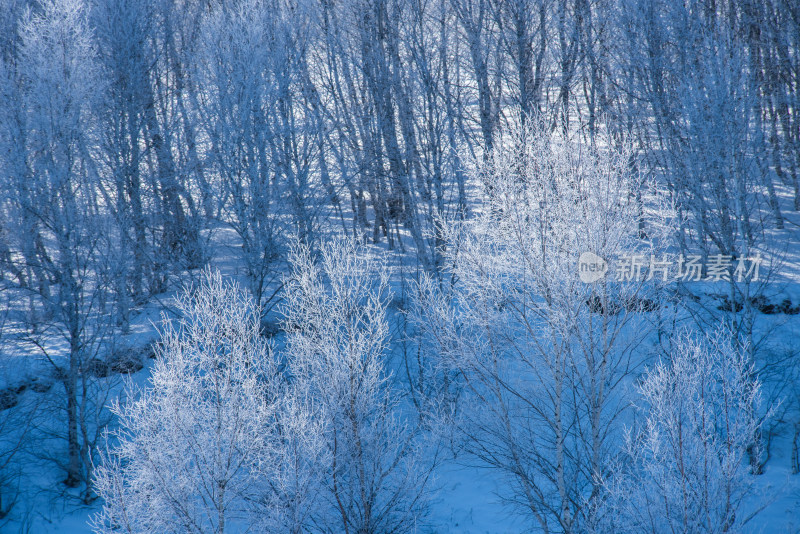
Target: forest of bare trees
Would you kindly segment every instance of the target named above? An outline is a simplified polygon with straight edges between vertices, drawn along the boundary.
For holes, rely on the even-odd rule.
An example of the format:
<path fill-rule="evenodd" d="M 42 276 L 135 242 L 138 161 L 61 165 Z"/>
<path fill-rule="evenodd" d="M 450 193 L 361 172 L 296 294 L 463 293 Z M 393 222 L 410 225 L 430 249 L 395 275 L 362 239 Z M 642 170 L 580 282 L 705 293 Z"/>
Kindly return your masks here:
<path fill-rule="evenodd" d="M 423 529 L 429 478 L 448 446 L 510 481 L 503 499 L 528 527 L 543 532 L 587 532 L 626 522 L 625 480 L 653 496 L 645 473 L 619 469 L 620 454 L 648 468 L 658 459 L 656 426 L 674 424 L 668 413 L 633 409 L 636 394 L 654 404 L 669 396 L 662 382 L 701 352 L 710 361 L 707 380 L 725 381 L 735 371 L 741 410 L 752 409 L 734 442 L 709 430 L 694 443 L 745 448 L 746 461 L 728 450 L 729 457 L 756 474 L 769 462 L 772 438 L 789 432 L 795 474 L 800 421 L 796 352 L 770 352 L 764 314 L 795 315 L 797 303 L 750 277 L 725 276 L 712 303 L 692 284 L 581 284 L 573 265 L 585 249 L 609 258 L 630 254 L 724 257 L 733 263 L 763 255 L 775 271 L 796 237 L 800 190 L 800 4 L 791 0 L 0 0 L 0 356 L 35 361 L 20 372 L 7 363 L 0 389 L 0 528 L 25 525 L 21 457 L 58 473 L 60 485 L 51 500 L 104 508 L 94 526 L 112 532 L 232 532 L 241 527 L 284 532 L 406 532 Z M 217 373 L 233 388 L 218 408 L 259 412 L 238 427 L 196 439 L 246 440 L 251 449 L 215 456 L 212 463 L 235 457 L 249 472 L 231 476 L 236 498 L 205 501 L 206 511 L 180 509 L 167 487 L 147 485 L 176 459 L 150 454 L 157 448 L 194 445 L 174 436 L 154 436 L 149 411 L 170 414 L 174 383 Z M 149 365 L 145 346 L 127 347 L 137 315 L 153 305 L 180 324 L 155 347 L 152 390 L 145 394 L 119 376 Z M 729 354 L 744 354 L 732 372 L 715 358 L 723 341 L 702 344 L 681 330 L 682 325 L 710 332 L 722 323 Z M 202 339 L 183 337 L 189 327 L 231 337 L 218 352 L 231 359 L 222 370 Z M 184 419 L 214 409 L 199 389 L 175 416 Z M 242 288 L 226 286 L 208 266 L 234 263 Z M 202 305 L 205 298 L 232 299 L 240 322 Z M 650 419 L 639 435 L 622 436 L 638 412 Z M 634 387 L 649 363 L 674 355 L 676 362 L 656 368 Z M 226 527 L 219 514 L 223 501 L 240 515 Z M 710 485 L 738 480 L 724 464 Z M 746 516 L 719 512 L 732 533 Z M 196 290 L 174 304 L 169 297 L 194 282 Z M 138 501 L 143 487 L 158 495 L 153 506 Z M 762 408 L 754 405 L 762 373 L 766 390 Z M 123 527 L 126 499 L 139 517 Z M 358 444 L 372 456 L 355 461 L 349 451 Z M 280 351 L 260 339 L 276 332 Z M 661 532 L 644 522 L 630 532 Z M 253 507 L 271 511 L 248 523 Z M 265 469 L 268 461 L 282 461 L 285 471 Z M 203 493 L 197 486 L 181 485 L 186 495 Z M 704 388 L 690 383 L 686 394 L 700 395 Z M 685 532 L 711 532 L 684 522 Z"/>

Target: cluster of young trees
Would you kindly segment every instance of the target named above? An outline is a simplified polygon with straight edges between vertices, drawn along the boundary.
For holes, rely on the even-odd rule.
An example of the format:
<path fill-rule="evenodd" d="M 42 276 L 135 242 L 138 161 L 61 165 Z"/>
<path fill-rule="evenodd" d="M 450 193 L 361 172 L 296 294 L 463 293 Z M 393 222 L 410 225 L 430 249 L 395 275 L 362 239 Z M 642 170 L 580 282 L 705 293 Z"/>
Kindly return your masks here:
<path fill-rule="evenodd" d="M 749 521 L 760 511 L 763 504 L 753 499 L 754 476 L 747 468 L 749 452 L 761 445 L 757 439 L 763 422 L 761 389 L 747 351 L 732 344 L 729 329 L 721 328 L 704 335 L 682 334 L 676 339 L 670 361 L 657 362 L 637 386 L 642 401 L 639 408 L 643 416 L 641 427 L 625 435 L 623 460 L 612 468 L 613 475 L 608 478 L 605 509 L 600 509 L 593 526 L 596 532 L 705 532 L 709 533 L 742 532 Z"/>
<path fill-rule="evenodd" d="M 246 423 L 272 429 L 261 450 L 294 448 L 296 471 L 317 454 L 336 464 L 328 481 L 257 472 L 264 456 L 247 457 L 249 478 L 232 493 L 249 507 L 255 487 L 264 510 L 309 484 L 333 484 L 339 524 L 406 529 L 395 507 L 409 499 L 414 480 L 397 474 L 413 454 L 417 430 L 374 418 L 374 406 L 393 414 L 397 403 L 381 368 L 387 335 L 376 316 L 385 313 L 384 288 L 345 276 L 341 292 L 356 294 L 354 307 L 329 305 L 324 288 L 338 278 L 325 270 L 357 268 L 321 244 L 338 232 L 390 248 L 419 272 L 415 320 L 422 345 L 415 362 L 407 361 L 411 392 L 424 419 L 445 419 L 470 452 L 510 476 L 510 497 L 541 529 L 574 531 L 590 524 L 618 440 L 631 359 L 652 328 L 643 322 L 642 311 L 656 301 L 654 284 L 580 284 L 573 264 L 584 249 L 605 257 L 662 251 L 669 243 L 660 216 L 672 213 L 676 251 L 749 258 L 762 249 L 767 228 L 784 228 L 786 210 L 800 210 L 800 9 L 793 0 L 726 1 L 602 0 L 212 0 L 7 0 L 0 12 L 0 275 L 16 337 L 50 364 L 62 391 L 59 465 L 84 502 L 92 501 L 97 436 L 109 419 L 91 367 L 113 349 L 115 333 L 126 332 L 136 309 L 160 293 L 173 289 L 211 258 L 221 229 L 230 229 L 259 322 L 285 298 L 290 359 L 271 362 L 273 378 L 254 382 L 263 419 Z M 344 434 L 317 431 L 351 447 L 356 440 L 397 439 L 370 468 L 302 439 L 317 409 L 339 422 L 373 421 Z M 731 277 L 726 289 L 734 330 L 754 357 L 754 285 Z M 339 390 L 324 389 L 314 376 L 347 374 L 358 358 L 378 379 L 345 407 Z M 240 332 L 223 352 L 252 358 L 255 331 Z M 400 496 L 355 499 L 356 490 L 367 496 L 375 478 L 394 483 Z M 322 504 L 298 504 L 292 525 L 307 525 Z M 366 346 L 356 316 L 363 307 L 374 318 Z M 320 364 L 336 346 L 351 359 Z M 167 334 L 163 358 L 185 338 Z M 712 324 L 725 314 L 714 309 L 695 317 Z M 323 257 L 319 280 L 308 275 L 317 253 Z M 174 363 L 157 372 L 185 374 L 187 369 Z M 192 317 L 197 310 L 186 300 L 181 311 Z M 307 318 L 313 304 L 329 311 Z"/>
<path fill-rule="evenodd" d="M 165 321 L 155 366 L 146 388 L 127 388 L 128 403 L 116 403 L 112 409 L 121 424 L 96 476 L 96 490 L 104 500 L 103 512 L 94 520 L 96 532 L 213 532 L 218 533 L 242 531 L 380 533 L 413 531 L 422 521 L 432 463 L 417 422 L 400 408 L 397 385 L 392 383 L 384 362 L 388 342 L 387 271 L 379 262 L 349 240 L 325 245 L 317 263 L 307 247 L 296 247 L 292 254 L 292 272 L 285 309 L 286 349 L 277 354 L 260 333 L 260 311 L 251 296 L 207 270 L 198 287 L 183 295 L 178 304 L 181 316 L 176 325 Z"/>

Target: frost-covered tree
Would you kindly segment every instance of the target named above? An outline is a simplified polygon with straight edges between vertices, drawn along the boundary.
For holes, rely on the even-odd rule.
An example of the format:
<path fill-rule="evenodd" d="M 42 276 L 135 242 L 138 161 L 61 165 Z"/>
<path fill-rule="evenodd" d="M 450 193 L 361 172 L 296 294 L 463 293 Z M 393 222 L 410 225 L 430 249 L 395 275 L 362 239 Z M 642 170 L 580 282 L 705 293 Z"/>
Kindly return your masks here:
<path fill-rule="evenodd" d="M 748 451 L 760 445 L 754 442 L 761 424 L 761 387 L 746 351 L 732 346 L 730 330 L 723 328 L 704 335 L 683 334 L 676 342 L 669 358 L 656 364 L 645 375 L 638 388 L 642 400 L 637 403 L 643 419 L 641 426 L 626 435 L 623 453 L 607 486 L 608 494 L 598 531 L 628 533 L 739 533 L 759 509 L 750 502 L 746 508 L 743 503 L 754 491 L 754 479 L 748 460 Z"/>
<path fill-rule="evenodd" d="M 386 268 L 364 248 L 351 241 L 335 241 L 322 246 L 318 263 L 307 247 L 297 247 L 291 255 L 292 275 L 287 287 L 285 310 L 289 367 L 299 390 L 305 392 L 319 403 L 324 422 L 324 438 L 328 456 L 324 479 L 326 508 L 317 518 L 313 529 L 325 532 L 363 533 L 409 532 L 423 519 L 431 460 L 421 458 L 420 436 L 413 422 L 403 413 L 398 395 L 393 389 L 385 364 L 389 331 L 387 317 L 388 295 L 388 276 Z"/>
<path fill-rule="evenodd" d="M 258 528 L 270 532 L 288 532 L 294 534 L 319 530 L 318 526 L 321 512 L 324 508 L 323 487 L 326 470 L 331 463 L 325 433 L 326 423 L 320 405 L 301 388 L 289 386 L 281 397 L 273 422 L 271 457 L 268 463 L 259 470 L 260 478 L 259 493 L 255 514 Z"/>
<path fill-rule="evenodd" d="M 85 438 L 90 431 L 83 418 L 88 386 L 84 365 L 94 354 L 105 331 L 104 304 L 109 293 L 103 271 L 105 254 L 103 207 L 97 191 L 97 170 L 92 157 L 97 135 L 97 123 L 94 110 L 98 94 L 103 90 L 102 75 L 85 3 L 79 0 L 45 0 L 34 9 L 27 10 L 18 23 L 19 41 L 16 59 L 6 58 L 6 89 L 3 93 L 2 138 L 14 145 L 4 147 L 2 158 L 5 175 L 2 196 L 10 217 L 5 222 L 4 268 L 15 274 L 17 287 L 31 296 L 31 312 L 27 325 L 30 338 L 50 360 L 64 388 L 61 419 L 66 427 L 60 434 L 66 439 L 65 482 L 70 487 L 83 486 L 83 499 L 91 498 L 87 485 L 91 477 L 91 446 Z M 66 345 L 66 357 L 63 361 L 44 348 L 51 336 L 58 336 Z"/>
<path fill-rule="evenodd" d="M 439 383 L 428 390 L 451 396 L 454 423 L 461 447 L 486 466 L 498 470 L 509 482 L 508 501 L 537 528 L 545 532 L 575 532 L 586 519 L 586 503 L 596 498 L 619 432 L 616 421 L 624 407 L 625 388 L 619 387 L 631 369 L 633 349 L 652 329 L 641 312 L 659 307 L 654 290 L 662 274 L 647 283 L 645 273 L 638 279 L 620 267 L 623 259 L 640 253 L 639 263 L 663 246 L 664 226 L 659 220 L 666 207 L 658 194 L 649 196 L 639 176 L 629 171 L 629 153 L 591 145 L 533 118 L 496 140 L 492 154 L 478 165 L 477 175 L 487 186 L 475 219 L 443 222 L 448 243 L 446 257 L 455 283 L 442 289 L 430 280 L 421 285 L 418 323 L 423 332 L 423 350 L 429 346 L 430 380 Z M 590 285 L 579 279 L 579 256 L 590 251 L 618 268 Z M 617 281 L 620 272 L 630 279 Z"/>
<path fill-rule="evenodd" d="M 269 2 L 256 0 L 219 4 L 204 16 L 197 58 L 193 71 L 197 83 L 209 89 L 199 95 L 201 122 L 209 138 L 212 149 L 209 165 L 220 177 L 217 197 L 233 228 L 242 240 L 242 258 L 252 294 L 260 304 L 268 302 L 273 293 L 285 247 L 287 224 L 280 216 L 283 183 L 276 179 L 276 163 L 270 152 L 269 142 L 273 137 L 268 116 L 275 112 L 276 96 L 275 80 L 272 74 L 279 57 L 279 47 L 274 46 L 278 13 L 272 10 Z"/>
<path fill-rule="evenodd" d="M 207 167 L 218 175 L 216 196 L 225 217 L 242 242 L 242 258 L 251 291 L 259 304 L 267 310 L 276 303 L 290 236 L 294 235 L 305 242 L 313 239 L 320 207 L 314 203 L 317 189 L 314 173 L 320 150 L 317 141 L 321 126 L 315 122 L 315 112 L 307 107 L 309 97 L 315 93 L 307 78 L 306 51 L 312 30 L 309 8 L 304 1 L 243 0 L 217 4 L 203 16 L 195 63 L 192 69 L 194 82 L 205 89 L 197 96 L 202 128 L 210 143 Z"/>
<path fill-rule="evenodd" d="M 258 529 L 274 532 L 306 532 L 321 504 L 320 486 L 327 457 L 323 437 L 324 426 L 315 403 L 304 391 L 289 386 L 267 342 L 260 335 L 260 311 L 252 298 L 215 272 L 205 271 L 198 286 L 178 298 L 177 309 L 181 316 L 177 323 L 165 322 L 151 378 L 143 389 L 129 383 L 125 393 L 126 402 L 113 404 L 112 410 L 119 417 L 119 429 L 110 436 L 110 445 L 95 476 L 96 491 L 104 500 L 103 510 L 93 519 L 95 532 L 225 533 Z"/>
<path fill-rule="evenodd" d="M 143 104 L 139 106 L 144 122 L 144 145 L 147 149 L 146 154 L 153 215 L 150 220 L 156 239 L 156 247 L 152 258 L 154 275 L 151 281 L 155 293 L 166 289 L 170 269 L 191 269 L 202 265 L 206 260 L 205 242 L 201 232 L 203 225 L 195 195 L 196 190 L 206 197 L 208 188 L 204 175 L 204 168 L 198 154 L 201 147 L 197 130 L 196 105 L 193 99 L 197 89 L 191 85 L 188 76 L 188 65 L 192 62 L 200 16 L 204 8 L 198 3 L 163 0 L 143 0 L 142 4 L 135 6 L 127 13 L 132 23 L 146 25 L 146 62 L 144 66 L 149 82 L 142 85 L 137 100 Z"/>
<path fill-rule="evenodd" d="M 99 102 L 97 112 L 103 125 L 97 160 L 102 169 L 104 180 L 102 185 L 116 227 L 112 231 L 116 237 L 112 265 L 114 273 L 114 290 L 117 309 L 118 321 L 123 328 L 127 327 L 132 307 L 145 299 L 149 290 L 157 290 L 165 273 L 159 271 L 159 261 L 153 261 L 157 251 L 154 242 L 158 224 L 149 184 L 152 179 L 145 164 L 150 153 L 147 147 L 145 131 L 145 111 L 150 90 L 151 49 L 149 40 L 154 31 L 152 20 L 152 2 L 140 0 L 94 2 L 92 16 L 98 43 L 99 58 L 105 70 L 108 85 Z"/>
<path fill-rule="evenodd" d="M 766 250 L 765 231 L 768 224 L 783 228 L 783 218 L 773 170 L 768 161 L 762 96 L 764 76 L 771 77 L 775 73 L 763 73 L 760 65 L 762 53 L 749 38 L 763 30 L 753 18 L 764 6 L 757 3 L 718 2 L 706 5 L 699 3 L 678 4 L 656 0 L 633 2 L 622 0 L 620 4 L 620 45 L 625 47 L 621 66 L 628 74 L 632 100 L 630 109 L 651 168 L 662 176 L 683 215 L 676 242 L 684 254 L 701 254 L 704 259 L 719 254 L 736 260 L 755 256 Z M 753 338 L 754 311 L 753 300 L 765 289 L 748 278 L 731 277 L 725 288 L 736 335 L 742 334 L 751 350 L 756 350 L 759 340 Z M 700 327 L 711 327 L 722 318 L 718 310 L 710 307 L 694 313 Z M 760 274 L 762 280 L 770 274 L 766 260 Z"/>
<path fill-rule="evenodd" d="M 224 533 L 250 528 L 258 519 L 251 513 L 259 496 L 259 470 L 269 465 L 271 429 L 270 421 L 277 409 L 276 365 L 269 348 L 259 335 L 259 314 L 251 299 L 234 286 L 224 282 L 219 274 L 206 273 L 199 286 L 178 298 L 177 309 L 182 315 L 176 324 L 165 322 L 155 364 L 147 386 L 139 388 L 131 384 L 126 391 L 127 402 L 114 404 L 112 409 L 119 419 L 119 429 L 111 437 L 112 447 L 96 471 L 96 491 L 104 500 L 103 509 L 93 522 L 96 532 Z"/>

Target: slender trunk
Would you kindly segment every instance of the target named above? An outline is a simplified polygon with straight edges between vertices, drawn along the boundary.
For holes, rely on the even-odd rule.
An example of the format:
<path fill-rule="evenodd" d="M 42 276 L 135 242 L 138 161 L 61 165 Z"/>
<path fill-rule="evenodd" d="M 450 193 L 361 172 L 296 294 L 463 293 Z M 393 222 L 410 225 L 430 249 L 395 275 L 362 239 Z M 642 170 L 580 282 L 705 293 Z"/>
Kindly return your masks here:
<path fill-rule="evenodd" d="M 67 477 L 64 483 L 69 487 L 78 487 L 82 481 L 81 472 L 81 463 L 80 446 L 78 438 L 78 414 L 77 387 L 79 367 L 79 359 L 78 348 L 73 345 L 69 359 L 69 366 L 64 379 L 64 384 L 67 400 L 68 456 Z"/>

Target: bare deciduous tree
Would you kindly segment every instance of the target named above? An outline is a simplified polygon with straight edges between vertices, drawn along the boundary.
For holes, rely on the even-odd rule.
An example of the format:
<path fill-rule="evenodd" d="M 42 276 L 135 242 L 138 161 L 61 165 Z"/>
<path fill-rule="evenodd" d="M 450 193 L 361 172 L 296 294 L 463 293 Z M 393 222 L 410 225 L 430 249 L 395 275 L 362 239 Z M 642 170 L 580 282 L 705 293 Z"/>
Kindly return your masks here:
<path fill-rule="evenodd" d="M 329 456 L 324 481 L 329 515 L 319 517 L 316 528 L 324 532 L 364 533 L 407 532 L 422 521 L 432 460 L 423 458 L 419 432 L 413 421 L 403 414 L 399 397 L 389 381 L 384 362 L 388 339 L 387 305 L 388 301 L 388 277 L 386 269 L 363 248 L 350 241 L 335 241 L 323 246 L 318 264 L 307 247 L 295 248 L 291 258 L 293 270 L 287 289 L 285 313 L 288 336 L 288 353 L 291 372 L 300 388 L 316 400 L 325 419 L 325 442 Z"/>
<path fill-rule="evenodd" d="M 224 533 L 252 527 L 259 517 L 252 513 L 261 493 L 259 484 L 260 468 L 270 469 L 272 426 L 279 390 L 276 365 L 268 346 L 259 336 L 259 313 L 252 300 L 234 286 L 224 283 L 219 274 L 206 273 L 199 287 L 178 299 L 177 306 L 183 317 L 175 324 L 165 323 L 149 385 L 141 389 L 132 384 L 126 389 L 127 402 L 114 404 L 111 409 L 119 418 L 120 429 L 111 436 L 112 449 L 106 452 L 103 465 L 97 468 L 95 478 L 96 491 L 104 500 L 103 509 L 93 522 L 96 532 L 139 532 Z"/>
<path fill-rule="evenodd" d="M 607 468 L 620 430 L 617 421 L 626 404 L 623 382 L 631 369 L 633 351 L 651 329 L 641 312 L 647 307 L 657 306 L 652 288 L 641 280 L 618 281 L 612 273 L 590 285 L 579 280 L 579 255 L 589 251 L 613 263 L 636 253 L 648 258 L 663 245 L 665 227 L 657 216 L 646 221 L 649 240 L 641 239 L 642 209 L 635 198 L 646 186 L 628 169 L 628 153 L 588 146 L 534 118 L 495 141 L 495 149 L 479 168 L 478 177 L 493 186 L 474 221 L 444 223 L 448 240 L 447 264 L 452 266 L 454 287 L 442 293 L 433 282 L 422 283 L 419 322 L 426 344 L 434 348 L 430 366 L 439 374 L 438 382 L 454 400 L 452 421 L 461 437 L 460 447 L 507 478 L 511 487 L 506 497 L 533 525 L 545 532 L 576 532 L 587 521 L 587 503 L 601 495 L 600 481 Z M 657 193 L 650 198 L 657 212 L 666 207 Z"/>
<path fill-rule="evenodd" d="M 731 344 L 731 332 L 723 327 L 704 335 L 683 334 L 676 342 L 668 360 L 659 362 L 648 371 L 639 385 L 641 426 L 626 435 L 624 451 L 607 485 L 609 491 L 602 520 L 597 525 L 599 532 L 644 533 L 690 532 L 729 533 L 739 532 L 760 509 L 756 506 L 743 507 L 743 502 L 754 490 L 754 478 L 748 463 L 748 450 L 761 445 L 753 442 L 761 425 L 761 388 L 746 350 L 739 350 Z"/>

